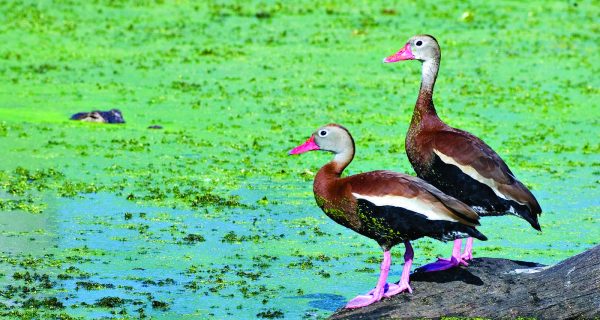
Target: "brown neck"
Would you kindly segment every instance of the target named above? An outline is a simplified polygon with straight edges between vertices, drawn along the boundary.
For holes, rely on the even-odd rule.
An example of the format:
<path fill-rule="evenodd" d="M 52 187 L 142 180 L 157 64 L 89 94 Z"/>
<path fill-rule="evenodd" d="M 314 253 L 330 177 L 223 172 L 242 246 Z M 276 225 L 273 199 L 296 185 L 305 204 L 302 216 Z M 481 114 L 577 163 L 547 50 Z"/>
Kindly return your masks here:
<path fill-rule="evenodd" d="M 334 156 L 334 159 L 322 167 L 318 172 L 315 178 L 314 183 L 314 191 L 319 194 L 324 195 L 332 184 L 336 182 L 340 177 L 343 171 L 349 164 L 352 160 L 354 156 L 354 144 L 352 140 L 352 148 L 343 153 L 339 153 Z"/>
<path fill-rule="evenodd" d="M 334 158 L 320 169 L 319 172 L 320 174 L 322 172 L 330 177 L 334 177 L 339 178 L 344 169 L 347 167 L 352 160 L 354 156 L 354 145 L 351 149 L 341 153 L 335 154 Z"/>
<path fill-rule="evenodd" d="M 315 178 L 315 183 L 318 181 L 322 183 L 340 178 L 341 174 L 342 173 L 344 168 L 342 167 L 337 163 L 333 161 L 332 161 L 323 166 L 318 172 Z"/>
<path fill-rule="evenodd" d="M 440 62 L 440 58 L 439 58 L 424 61 L 422 64 L 422 74 L 421 85 L 418 98 L 415 107 L 411 124 L 419 124 L 424 117 L 438 117 L 433 102 L 433 91 L 439 68 Z"/>

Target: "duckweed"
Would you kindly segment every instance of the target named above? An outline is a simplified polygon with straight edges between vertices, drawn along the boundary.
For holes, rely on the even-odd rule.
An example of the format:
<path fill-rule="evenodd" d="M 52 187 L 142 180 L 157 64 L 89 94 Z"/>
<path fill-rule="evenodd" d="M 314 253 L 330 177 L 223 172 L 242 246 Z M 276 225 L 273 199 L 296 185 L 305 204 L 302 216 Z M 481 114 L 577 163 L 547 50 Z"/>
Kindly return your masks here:
<path fill-rule="evenodd" d="M 0 81 L 0 297 L 0 317 L 34 319 L 115 318 L 325 318 L 348 299 L 372 287 L 382 254 L 375 243 L 332 222 L 315 205 L 311 184 L 319 168 L 331 155 L 318 152 L 290 158 L 286 152 L 306 139 L 317 126 L 334 121 L 348 127 L 356 139 L 356 160 L 347 170 L 347 175 L 379 168 L 414 173 L 404 154 L 404 139 L 418 90 L 420 71 L 418 62 L 381 65 L 381 58 L 398 50 L 413 33 L 426 32 L 436 36 L 442 45 L 443 59 L 435 96 L 438 114 L 450 125 L 473 132 L 500 153 L 517 177 L 531 188 L 543 207 L 541 235 L 516 217 L 484 218 L 480 230 L 490 238 L 487 243 L 475 242 L 475 255 L 554 263 L 597 244 L 600 169 L 598 134 L 598 44 L 593 27 L 600 12 L 592 2 L 553 2 L 542 5 L 528 2 L 498 3 L 476 0 L 467 8 L 459 1 L 420 5 L 330 1 L 325 4 L 258 2 L 93 2 L 87 3 L 39 1 L 5 1 L 0 6 L 3 17 Z M 128 122 L 119 126 L 67 120 L 75 112 L 119 108 Z M 450 253 L 451 245 L 425 239 L 415 242 L 415 267 Z M 402 268 L 403 247 L 392 250 L 394 273 Z M 399 23 L 417 18 L 419 25 Z"/>

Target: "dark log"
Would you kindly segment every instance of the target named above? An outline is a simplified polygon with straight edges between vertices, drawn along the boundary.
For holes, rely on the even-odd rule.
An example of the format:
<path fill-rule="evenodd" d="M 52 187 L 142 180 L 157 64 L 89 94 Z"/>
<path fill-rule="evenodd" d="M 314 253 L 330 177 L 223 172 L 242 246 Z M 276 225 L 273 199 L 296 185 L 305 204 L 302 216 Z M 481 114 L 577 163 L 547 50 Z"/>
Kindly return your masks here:
<path fill-rule="evenodd" d="M 539 319 L 587 319 L 600 318 L 600 245 L 552 266 L 545 267 L 535 263 L 491 258 L 476 258 L 467 266 L 439 272 L 423 273 L 417 272 L 412 274 L 410 279 L 414 294 L 400 294 L 366 307 L 354 310 L 340 309 L 330 319 L 382 319 L 439 318 L 445 316 L 499 318 L 533 317 Z"/>

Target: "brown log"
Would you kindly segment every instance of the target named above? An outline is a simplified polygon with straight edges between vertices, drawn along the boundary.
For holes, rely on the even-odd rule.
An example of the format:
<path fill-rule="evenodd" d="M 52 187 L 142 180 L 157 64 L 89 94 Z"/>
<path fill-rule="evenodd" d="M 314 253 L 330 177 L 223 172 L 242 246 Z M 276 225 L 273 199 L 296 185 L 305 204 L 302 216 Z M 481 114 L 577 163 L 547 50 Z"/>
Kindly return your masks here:
<path fill-rule="evenodd" d="M 531 317 L 538 319 L 600 319 L 600 245 L 552 266 L 545 267 L 535 263 L 492 258 L 475 258 L 468 267 L 461 267 L 439 272 L 423 273 L 415 272 L 410 277 L 413 294 L 400 294 L 363 308 L 352 310 L 340 309 L 329 319 L 392 319 L 437 318 L 445 316 L 499 318 Z"/>

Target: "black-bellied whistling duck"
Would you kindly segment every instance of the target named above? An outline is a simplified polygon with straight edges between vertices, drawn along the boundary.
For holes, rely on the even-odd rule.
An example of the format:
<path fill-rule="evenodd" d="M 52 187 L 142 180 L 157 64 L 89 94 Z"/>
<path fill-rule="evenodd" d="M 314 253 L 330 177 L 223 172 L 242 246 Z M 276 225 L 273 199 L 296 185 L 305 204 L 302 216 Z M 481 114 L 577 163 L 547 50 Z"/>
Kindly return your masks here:
<path fill-rule="evenodd" d="M 537 217 L 543 212 L 535 197 L 513 174 L 497 153 L 480 139 L 469 133 L 446 125 L 437 115 L 432 98 L 441 58 L 440 48 L 435 38 L 429 35 L 418 35 L 411 38 L 399 52 L 384 59 L 386 63 L 408 60 L 418 60 L 422 62 L 422 77 L 420 90 L 406 139 L 405 147 L 410 162 L 419 177 L 427 181 L 447 194 L 460 200 L 470 206 L 481 216 L 494 216 L 510 214 L 523 218 L 537 230 L 541 230 Z M 460 252 L 462 240 L 456 240 L 451 259 L 443 259 L 423 267 L 425 271 L 444 270 L 460 264 L 467 265 L 465 261 L 472 259 L 472 247 L 473 239 L 469 237 L 463 256 Z"/>
<path fill-rule="evenodd" d="M 357 296 L 346 305 L 347 308 L 359 308 L 378 301 L 383 297 L 387 297 L 405 291 L 413 292 L 408 282 L 412 263 L 413 251 L 409 241 L 427 236 L 444 241 L 470 237 L 486 240 L 485 236 L 475 229 L 479 217 L 470 207 L 442 192 L 419 178 L 389 171 L 374 171 L 341 178 L 341 174 L 353 159 L 355 150 L 354 141 L 349 132 L 343 127 L 332 123 L 320 128 L 303 144 L 291 150 L 288 154 L 298 154 L 315 150 L 329 151 L 334 154 L 333 160 L 321 168 L 316 175 L 313 186 L 316 202 L 326 215 L 338 223 L 376 241 L 380 245 L 384 252 L 380 276 L 375 288 L 366 294 Z M 391 261 L 390 249 L 401 242 L 405 244 L 405 263 L 399 284 L 386 284 Z"/>

